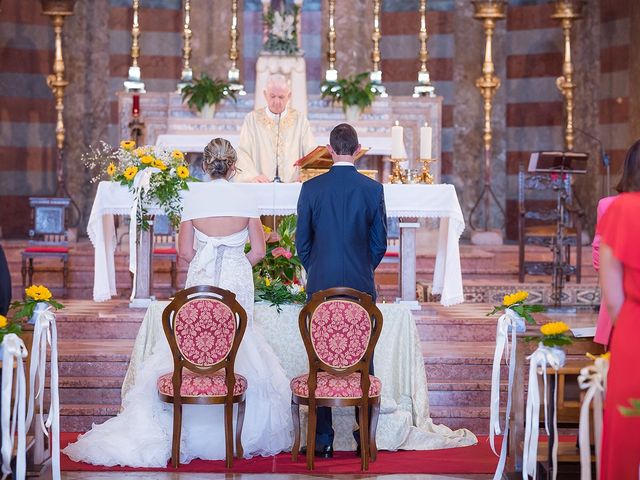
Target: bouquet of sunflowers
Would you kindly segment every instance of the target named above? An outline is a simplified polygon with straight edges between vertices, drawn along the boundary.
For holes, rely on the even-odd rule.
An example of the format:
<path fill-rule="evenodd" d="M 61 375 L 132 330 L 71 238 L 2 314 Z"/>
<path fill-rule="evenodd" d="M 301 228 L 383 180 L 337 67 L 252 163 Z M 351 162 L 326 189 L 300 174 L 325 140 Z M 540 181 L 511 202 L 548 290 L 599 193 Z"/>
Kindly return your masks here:
<path fill-rule="evenodd" d="M 32 285 L 25 289 L 25 299 L 22 301 L 16 301 L 11 304 L 11 309 L 18 309 L 15 313 L 14 318 L 17 320 L 24 318 L 30 319 L 36 310 L 49 305 L 57 309 L 61 309 L 65 307 L 53 298 L 51 291 L 45 285 Z"/>
<path fill-rule="evenodd" d="M 131 140 L 125 140 L 115 149 L 105 142 L 101 142 L 98 147 L 93 147 L 83 158 L 85 165 L 90 168 L 99 171 L 93 181 L 99 180 L 103 172 L 107 173 L 112 180 L 128 187 L 135 194 L 140 194 L 140 200 L 137 216 L 138 226 L 143 230 L 149 230 L 148 209 L 150 205 L 155 204 L 159 206 L 168 217 L 173 227 L 177 227 L 180 221 L 181 209 L 180 192 L 188 189 L 187 181 L 198 181 L 191 176 L 183 153 L 178 150 L 169 151 L 157 146 L 147 146 L 135 147 L 135 142 Z"/>
<path fill-rule="evenodd" d="M 535 321 L 531 315 L 533 313 L 543 312 L 545 309 L 543 305 L 529 304 L 525 303 L 529 295 L 527 291 L 518 291 L 516 293 L 505 295 L 503 299 L 502 305 L 496 306 L 493 311 L 486 315 L 489 316 L 501 311 L 508 309 L 512 310 L 522 317 L 530 324 L 535 324 Z"/>
<path fill-rule="evenodd" d="M 543 337 L 527 337 L 526 340 L 531 341 L 537 341 L 548 347 L 558 347 L 564 345 L 568 345 L 572 343 L 572 339 L 568 336 L 566 334 L 570 329 L 568 325 L 564 322 L 560 321 L 558 322 L 550 322 L 545 324 L 540 327 L 540 332 Z"/>

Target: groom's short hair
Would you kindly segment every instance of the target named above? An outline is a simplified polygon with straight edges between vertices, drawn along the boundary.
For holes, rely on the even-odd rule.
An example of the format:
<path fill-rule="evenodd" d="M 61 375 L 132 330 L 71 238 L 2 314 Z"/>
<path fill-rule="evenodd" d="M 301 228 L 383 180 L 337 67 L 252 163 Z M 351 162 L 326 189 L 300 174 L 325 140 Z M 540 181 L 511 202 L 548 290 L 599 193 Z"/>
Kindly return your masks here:
<path fill-rule="evenodd" d="M 330 134 L 330 144 L 337 155 L 353 155 L 357 148 L 359 143 L 357 134 L 354 128 L 345 122 L 334 127 Z"/>

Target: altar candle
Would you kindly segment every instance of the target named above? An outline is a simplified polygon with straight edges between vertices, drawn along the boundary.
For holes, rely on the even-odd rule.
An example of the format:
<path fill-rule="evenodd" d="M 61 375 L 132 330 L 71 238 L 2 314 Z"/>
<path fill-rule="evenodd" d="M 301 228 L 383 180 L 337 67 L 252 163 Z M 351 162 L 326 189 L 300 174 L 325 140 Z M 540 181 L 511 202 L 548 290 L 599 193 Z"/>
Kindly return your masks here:
<path fill-rule="evenodd" d="M 134 116 L 138 116 L 140 113 L 140 99 L 139 95 L 135 94 L 133 96 L 133 103 L 132 112 Z"/>
<path fill-rule="evenodd" d="M 431 159 L 432 151 L 432 129 L 426 121 L 424 125 L 420 129 L 420 159 Z"/>
<path fill-rule="evenodd" d="M 396 159 L 404 159 L 407 157 L 406 152 L 404 147 L 403 136 L 403 127 L 399 125 L 399 121 L 396 121 L 394 127 L 393 125 L 391 129 L 392 137 L 392 149 L 391 158 Z"/>

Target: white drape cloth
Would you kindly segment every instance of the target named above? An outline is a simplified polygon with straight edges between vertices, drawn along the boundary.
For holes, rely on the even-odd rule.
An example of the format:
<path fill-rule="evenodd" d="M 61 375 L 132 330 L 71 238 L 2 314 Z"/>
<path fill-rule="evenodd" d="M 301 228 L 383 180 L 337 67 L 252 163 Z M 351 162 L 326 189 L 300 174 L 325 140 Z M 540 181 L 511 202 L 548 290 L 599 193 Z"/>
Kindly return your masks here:
<path fill-rule="evenodd" d="M 2 480 L 13 473 L 10 466 L 14 445 L 14 441 L 17 432 L 16 474 L 13 478 L 17 480 L 23 480 L 26 476 L 26 413 L 25 409 L 26 397 L 26 383 L 24 361 L 28 353 L 23 341 L 16 334 L 6 334 L 3 339 L 2 346 L 3 350 L 2 359 L 3 363 L 1 392 L 3 409 L 1 413 L 0 424 L 2 446 L 0 451 L 2 459 Z M 15 392 L 13 392 L 14 376 L 14 361 L 16 365 L 16 371 Z M 12 395 L 14 399 L 12 410 Z"/>
<path fill-rule="evenodd" d="M 441 295 L 441 303 L 446 306 L 461 303 L 463 299 L 463 293 L 459 247 L 459 239 L 465 227 L 464 217 L 453 185 L 442 184 L 434 185 L 406 185 L 384 184 L 384 192 L 388 217 L 417 218 L 440 218 L 439 235 L 433 281 L 433 292 Z M 114 254 L 116 243 L 113 215 L 130 215 L 133 196 L 126 187 L 114 182 L 101 182 L 98 188 L 87 227 L 87 231 L 95 250 L 93 297 L 95 301 L 105 301 L 116 295 Z M 257 201 L 259 215 L 286 215 L 295 213 L 301 184 L 297 183 L 281 184 L 233 184 L 239 189 L 240 195 L 252 195 Z M 190 194 L 205 199 L 212 187 L 207 183 L 189 183 Z M 153 206 L 148 213 L 157 214 L 162 212 Z"/>
<path fill-rule="evenodd" d="M 57 336 L 56 320 L 53 306 L 48 305 L 45 309 L 34 312 L 35 320 L 32 347 L 32 356 L 29 374 L 29 393 L 27 416 L 27 425 L 30 426 L 33 420 L 36 400 L 38 401 L 40 423 L 34 428 L 41 428 L 44 434 L 50 437 L 52 469 L 52 476 L 54 480 L 60 480 L 60 414 Z M 47 351 L 49 346 L 51 350 L 50 369 L 50 401 L 46 422 L 44 418 L 44 398 Z"/>
<path fill-rule="evenodd" d="M 506 363 L 509 367 L 508 374 L 507 403 L 505 414 L 505 420 L 504 435 L 498 464 L 493 480 L 501 480 L 506 461 L 510 416 L 512 401 L 512 393 L 513 379 L 515 370 L 517 345 L 516 334 L 527 330 L 524 320 L 519 314 L 508 308 L 498 320 L 496 331 L 496 343 L 492 371 L 492 376 L 490 410 L 490 444 L 493 451 L 497 455 L 495 447 L 495 435 L 500 435 L 502 431 L 500 425 L 499 415 L 500 403 L 500 375 L 501 363 L 503 355 Z M 508 338 L 511 333 L 511 339 Z"/>
<path fill-rule="evenodd" d="M 541 342 L 538 347 L 528 358 L 530 364 L 528 390 L 526 406 L 525 429 L 525 436 L 523 450 L 523 466 L 522 474 L 524 480 L 528 480 L 530 475 L 535 480 L 536 476 L 537 453 L 539 433 L 540 396 L 538 381 L 538 374 L 543 376 L 543 392 L 545 415 L 545 429 L 548 435 L 550 434 L 549 426 L 547 398 L 547 367 L 552 368 L 556 371 L 564 365 L 566 356 L 562 349 L 546 347 Z M 553 480 L 557 477 L 557 457 L 558 443 L 557 420 L 557 372 L 554 376 L 555 387 L 554 404 L 554 415 L 551 420 L 553 432 L 554 443 L 552 455 Z"/>
<path fill-rule="evenodd" d="M 586 391 L 580 410 L 579 429 L 579 440 L 581 471 L 581 480 L 591 480 L 591 456 L 590 433 L 590 410 L 593 405 L 594 427 L 594 440 L 596 448 L 596 479 L 600 478 L 601 445 L 603 414 L 603 406 L 606 389 L 606 381 L 609 365 L 608 359 L 600 357 L 595 360 L 593 365 L 582 368 L 578 380 L 580 388 Z"/>
<path fill-rule="evenodd" d="M 423 355 L 417 330 L 411 311 L 405 306 L 390 304 L 377 304 L 385 319 L 374 357 L 375 374 L 382 382 L 381 406 L 376 438 L 379 449 L 394 450 L 398 449 L 417 450 L 438 449 L 472 445 L 478 442 L 475 435 L 467 429 L 451 430 L 447 426 L 434 424 L 430 417 L 427 385 Z M 274 351 L 289 379 L 308 371 L 308 358 L 299 332 L 298 319 L 301 305 L 283 305 L 279 315 L 277 309 L 265 303 L 256 303 L 254 313 L 254 329 L 259 330 Z M 123 402 L 139 376 L 139 370 L 145 359 L 150 356 L 157 342 L 166 342 L 161 322 L 162 313 L 168 302 L 157 302 L 150 304 L 136 339 L 128 370 L 122 388 Z M 335 408 L 333 423 L 336 434 L 333 446 L 338 450 L 352 450 L 356 447 L 352 434 L 354 426 L 353 408 Z"/>
<path fill-rule="evenodd" d="M 181 217 L 181 221 L 210 217 L 241 217 L 256 218 L 260 216 L 258 208 L 258 201 L 252 191 L 248 191 L 241 185 L 231 183 L 223 179 L 218 179 L 198 185 L 195 189 L 193 184 L 190 189 L 182 193 L 182 201 L 183 209 Z"/>

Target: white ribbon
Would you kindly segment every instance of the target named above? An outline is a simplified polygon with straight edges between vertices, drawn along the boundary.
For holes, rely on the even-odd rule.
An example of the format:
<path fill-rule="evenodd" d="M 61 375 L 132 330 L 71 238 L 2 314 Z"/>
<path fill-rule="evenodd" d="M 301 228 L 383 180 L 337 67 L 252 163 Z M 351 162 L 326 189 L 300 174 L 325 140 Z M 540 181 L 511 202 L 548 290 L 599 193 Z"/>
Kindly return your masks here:
<path fill-rule="evenodd" d="M 530 362 L 528 392 L 526 405 L 525 436 L 523 451 L 523 479 L 528 480 L 529 475 L 536 479 L 537 450 L 538 446 L 539 430 L 540 396 L 538 384 L 538 369 L 543 377 L 544 391 L 545 431 L 549 434 L 547 395 L 547 376 L 546 369 L 551 366 L 556 372 L 554 379 L 555 383 L 554 408 L 554 416 L 552 420 L 554 443 L 552 453 L 553 480 L 556 480 L 557 468 L 558 434 L 557 429 L 557 370 L 564 365 L 566 357 L 564 351 L 558 348 L 545 347 L 541 342 L 537 349 L 528 358 Z"/>
<path fill-rule="evenodd" d="M 512 403 L 512 388 L 516 359 L 516 334 L 526 331 L 526 326 L 522 317 L 514 311 L 507 308 L 497 322 L 496 341 L 492 372 L 490 412 L 490 424 L 489 437 L 492 450 L 497 455 L 494 442 L 494 435 L 501 435 L 501 430 L 499 418 L 500 398 L 500 377 L 501 361 L 504 354 L 505 363 L 509 366 L 508 378 L 507 399 L 504 433 L 499 462 L 494 475 L 494 480 L 501 480 L 506 461 L 510 415 Z M 511 335 L 511 342 L 509 342 L 509 331 Z"/>
<path fill-rule="evenodd" d="M 590 414 L 591 403 L 593 402 L 594 424 L 594 438 L 596 449 L 596 479 L 600 478 L 601 440 L 603 416 L 603 404 L 606 387 L 606 380 L 609 366 L 609 362 L 606 358 L 598 357 L 592 365 L 582 368 L 578 380 L 580 388 L 586 391 L 581 407 L 579 425 L 579 438 L 581 473 L 581 480 L 591 480 Z"/>
<path fill-rule="evenodd" d="M 134 195 L 134 200 L 130 212 L 129 237 L 129 271 L 134 274 L 131 297 L 131 301 L 135 298 L 136 284 L 137 258 L 137 221 L 138 211 L 146 195 L 150 188 L 150 182 L 151 176 L 155 173 L 160 172 L 159 168 L 151 167 L 147 167 L 136 174 L 133 181 Z"/>
<path fill-rule="evenodd" d="M 26 426 L 25 417 L 26 383 L 24 367 L 24 361 L 28 353 L 23 341 L 16 334 L 8 334 L 4 336 L 2 344 L 3 350 L 2 360 L 3 364 L 2 372 L 1 401 L 3 406 L 0 421 L 1 438 L 2 476 L 3 480 L 12 473 L 10 464 L 17 430 L 17 443 L 16 474 L 13 478 L 17 480 L 26 479 Z M 17 365 L 16 389 L 14 394 L 13 413 L 11 406 L 13 383 L 13 369 L 14 359 Z"/>
<path fill-rule="evenodd" d="M 32 348 L 32 357 L 29 374 L 29 393 L 27 416 L 27 425 L 30 426 L 33 420 L 35 400 L 38 399 L 40 427 L 46 436 L 50 437 L 50 444 L 52 464 L 52 476 L 54 480 L 60 480 L 60 414 L 57 340 L 57 332 L 54 309 L 49 304 L 46 309 L 35 313 L 35 318 Z M 44 419 L 44 395 L 46 372 L 47 345 L 51 346 L 50 403 L 46 423 Z M 51 437 L 48 433 L 51 428 Z"/>

